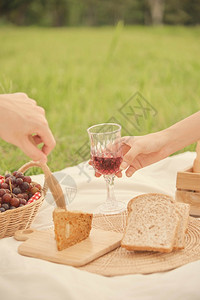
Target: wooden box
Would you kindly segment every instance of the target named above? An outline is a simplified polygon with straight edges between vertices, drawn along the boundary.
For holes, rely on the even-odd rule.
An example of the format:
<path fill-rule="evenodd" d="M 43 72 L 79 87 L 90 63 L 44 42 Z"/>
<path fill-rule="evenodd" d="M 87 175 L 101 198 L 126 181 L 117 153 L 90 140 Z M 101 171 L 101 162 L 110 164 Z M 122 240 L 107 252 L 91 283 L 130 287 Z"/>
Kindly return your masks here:
<path fill-rule="evenodd" d="M 190 214 L 196 216 L 200 216 L 200 173 L 193 173 L 193 168 L 191 168 L 184 171 L 180 172 L 177 173 L 176 189 L 177 188 L 175 197 L 177 201 L 186 203 L 190 204 Z"/>
<path fill-rule="evenodd" d="M 200 215 L 200 141 L 198 141 L 196 149 L 197 155 L 197 156 L 192 167 L 188 168 L 184 171 L 177 172 L 176 188 L 177 188 L 175 197 L 176 201 L 177 201 L 190 204 L 190 215 L 196 216 L 199 217 Z"/>

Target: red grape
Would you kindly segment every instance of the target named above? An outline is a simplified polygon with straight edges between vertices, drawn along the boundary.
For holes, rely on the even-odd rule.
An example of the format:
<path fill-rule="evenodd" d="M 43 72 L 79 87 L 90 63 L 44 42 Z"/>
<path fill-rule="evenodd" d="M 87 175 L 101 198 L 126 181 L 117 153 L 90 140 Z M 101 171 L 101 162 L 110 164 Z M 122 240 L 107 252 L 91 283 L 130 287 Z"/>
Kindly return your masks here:
<path fill-rule="evenodd" d="M 26 182 L 31 183 L 32 182 L 31 177 L 27 176 L 24 176 L 23 181 Z"/>
<path fill-rule="evenodd" d="M 16 178 L 16 183 L 17 185 L 21 185 L 23 183 L 23 179 L 21 178 Z"/>
<path fill-rule="evenodd" d="M 17 194 L 17 197 L 20 198 L 24 198 L 23 194 L 19 193 L 21 194 Z"/>
<path fill-rule="evenodd" d="M 4 194 L 2 197 L 3 202 L 6 203 L 10 203 L 10 202 L 12 198 L 13 197 L 9 194 Z"/>
<path fill-rule="evenodd" d="M 9 185 L 8 184 L 4 182 L 4 183 L 1 184 L 1 187 L 4 189 L 8 189 L 9 187 Z"/>
<path fill-rule="evenodd" d="M 13 197 L 10 202 L 11 206 L 13 206 L 18 207 L 20 202 L 18 198 L 14 197 Z"/>
<path fill-rule="evenodd" d="M 29 183 L 27 182 L 23 182 L 22 186 L 21 184 L 21 189 L 24 191 L 28 191 L 30 187 Z"/>
<path fill-rule="evenodd" d="M 22 194 L 24 199 L 27 201 L 28 199 L 28 194 L 24 193 Z"/>
<path fill-rule="evenodd" d="M 1 197 L 6 193 L 5 189 L 0 189 L 0 197 Z"/>
<path fill-rule="evenodd" d="M 13 193 L 17 195 L 17 194 L 21 194 L 21 189 L 19 187 L 15 187 L 13 190 Z"/>
<path fill-rule="evenodd" d="M 19 199 L 19 203 L 25 205 L 27 202 L 25 199 Z"/>
<path fill-rule="evenodd" d="M 39 189 L 35 186 L 31 188 L 30 191 L 33 195 L 37 192 L 39 192 Z"/>
<path fill-rule="evenodd" d="M 8 205 L 10 204 L 4 203 L 3 202 L 2 207 L 6 210 L 8 210 L 10 206 Z"/>
<path fill-rule="evenodd" d="M 10 206 L 10 209 L 16 209 L 16 207 L 14 206 Z"/>
<path fill-rule="evenodd" d="M 24 178 L 24 174 L 20 172 L 16 172 L 18 173 L 14 176 L 17 178 L 22 178 L 23 179 Z"/>
<path fill-rule="evenodd" d="M 35 184 L 35 188 L 36 186 L 39 190 L 40 192 L 42 189 L 42 188 L 40 184 Z"/>
<path fill-rule="evenodd" d="M 16 177 L 14 176 L 9 177 L 11 178 L 11 183 L 14 184 L 16 183 Z"/>
<path fill-rule="evenodd" d="M 11 179 L 8 177 L 7 179 L 6 177 L 5 183 L 9 184 L 10 181 L 11 183 Z"/>
<path fill-rule="evenodd" d="M 5 175 L 5 178 L 7 178 L 11 176 L 12 175 L 8 173 L 8 174 Z"/>

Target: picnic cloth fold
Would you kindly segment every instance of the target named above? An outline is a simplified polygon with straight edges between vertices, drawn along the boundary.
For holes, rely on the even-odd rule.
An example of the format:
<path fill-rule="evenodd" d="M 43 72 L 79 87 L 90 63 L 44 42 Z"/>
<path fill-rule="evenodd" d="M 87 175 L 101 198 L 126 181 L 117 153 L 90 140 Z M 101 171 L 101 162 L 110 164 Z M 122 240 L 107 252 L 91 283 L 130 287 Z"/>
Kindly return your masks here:
<path fill-rule="evenodd" d="M 57 264 L 33 258 L 22 256 L 17 253 L 17 249 L 20 243 L 12 238 L 0 239 L 0 299 L 5 300 L 18 299 L 22 300 L 37 299 L 46 300 L 57 299 L 61 300 L 100 299 L 111 299 L 115 300 L 122 299 L 155 300 L 182 299 L 187 300 L 200 299 L 199 279 L 200 261 L 193 262 L 171 271 L 145 275 L 130 275 L 111 277 L 111 278 L 98 275 L 83 271 L 69 266 Z M 155 164 L 142 169 L 137 172 L 130 178 L 124 176 L 120 179 L 116 178 L 115 183 L 115 190 L 117 199 L 127 202 L 136 195 L 151 192 L 157 192 L 164 193 L 174 196 L 176 187 L 176 177 L 177 171 L 182 170 L 192 165 L 195 155 L 193 152 L 185 152 L 185 153 L 167 158 Z M 93 169 L 85 162 L 80 165 L 65 169 L 54 173 L 59 182 L 65 194 L 69 210 L 75 209 L 90 212 L 95 212 L 99 204 L 104 201 L 106 196 L 105 183 L 103 178 L 95 178 Z M 52 212 L 54 208 L 54 201 L 49 191 L 45 200 L 32 225 L 32 227 L 39 229 L 45 229 L 52 226 Z M 42 183 L 43 179 L 43 175 L 32 176 L 36 182 Z"/>

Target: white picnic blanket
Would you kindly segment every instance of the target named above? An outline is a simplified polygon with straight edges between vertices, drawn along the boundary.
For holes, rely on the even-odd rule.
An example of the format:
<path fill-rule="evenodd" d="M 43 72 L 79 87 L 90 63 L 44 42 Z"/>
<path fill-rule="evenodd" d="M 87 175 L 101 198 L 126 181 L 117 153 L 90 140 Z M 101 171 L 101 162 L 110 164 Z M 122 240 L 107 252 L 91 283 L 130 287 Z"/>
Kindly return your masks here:
<path fill-rule="evenodd" d="M 0 300 L 34 300 L 38 299 L 45 300 L 80 300 L 84 299 L 89 300 L 133 300 L 193 300 L 200 299 L 200 286 L 199 282 L 200 268 L 200 261 L 193 262 L 171 271 L 146 275 L 130 275 L 113 277 L 109 278 L 79 270 L 72 267 L 49 262 L 38 259 L 22 256 L 17 253 L 17 249 L 20 243 L 12 238 L 5 238 L 0 240 Z M 174 196 L 176 181 L 176 174 L 178 170 L 181 170 L 191 165 L 195 157 L 195 153 L 191 152 L 187 152 L 169 158 L 138 171 L 130 178 L 124 177 L 121 179 L 116 178 L 115 187 L 116 195 L 118 199 L 128 202 L 131 198 L 141 193 L 154 192 L 159 192 L 168 194 Z M 104 201 L 106 195 L 104 178 L 94 178 L 94 172 L 86 163 L 82 163 L 81 165 L 65 169 L 55 174 L 61 185 L 69 203 L 69 209 L 76 209 L 91 212 L 95 212 L 98 205 Z M 44 229 L 52 225 L 52 211 L 54 207 L 52 197 L 49 192 L 32 226 L 39 229 Z M 33 178 L 42 183 L 43 179 L 43 175 L 38 175 Z"/>

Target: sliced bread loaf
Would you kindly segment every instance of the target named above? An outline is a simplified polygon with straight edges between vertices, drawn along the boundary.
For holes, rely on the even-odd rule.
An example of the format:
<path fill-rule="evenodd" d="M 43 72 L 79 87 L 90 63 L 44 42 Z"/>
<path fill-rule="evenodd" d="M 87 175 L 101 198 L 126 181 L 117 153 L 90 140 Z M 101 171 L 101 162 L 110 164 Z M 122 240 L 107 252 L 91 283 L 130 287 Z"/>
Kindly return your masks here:
<path fill-rule="evenodd" d="M 171 252 L 173 248 L 179 221 L 175 208 L 175 203 L 172 197 L 166 195 L 160 194 L 155 194 L 151 193 L 149 194 L 144 194 L 136 197 L 131 200 L 128 205 L 128 212 L 127 225 L 120 245 L 128 250 L 156 251 L 165 252 Z"/>
<path fill-rule="evenodd" d="M 188 224 L 189 219 L 190 205 L 185 203 L 176 202 L 175 205 L 176 211 L 179 218 L 179 222 L 177 234 L 174 245 L 174 250 L 178 250 L 186 248 L 185 247 L 185 234 L 187 230 Z"/>
<path fill-rule="evenodd" d="M 75 244 L 85 239 L 89 236 L 91 230 L 92 224 L 92 219 L 93 215 L 88 213 L 69 211 L 63 210 L 65 209 L 56 208 L 53 213 L 54 228 L 56 241 L 58 250 L 62 250 Z"/>

